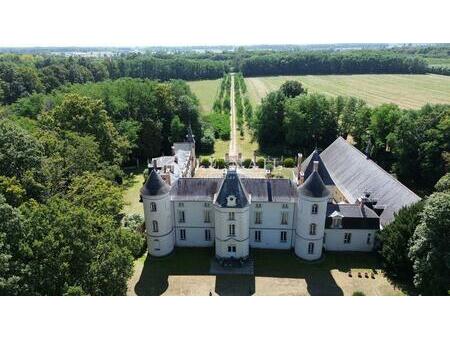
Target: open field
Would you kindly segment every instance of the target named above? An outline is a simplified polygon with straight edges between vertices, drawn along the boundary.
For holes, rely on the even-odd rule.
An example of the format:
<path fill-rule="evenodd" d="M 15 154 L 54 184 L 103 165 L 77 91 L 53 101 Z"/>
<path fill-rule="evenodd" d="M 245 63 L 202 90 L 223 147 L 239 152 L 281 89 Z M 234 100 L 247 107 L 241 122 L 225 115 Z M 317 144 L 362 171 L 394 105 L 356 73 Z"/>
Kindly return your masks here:
<path fill-rule="evenodd" d="M 214 80 L 207 80 L 193 81 L 187 82 L 193 92 L 199 100 L 200 106 L 200 112 L 203 114 L 207 114 L 211 112 L 221 79 Z"/>
<path fill-rule="evenodd" d="M 450 103 L 450 77 L 441 75 L 429 74 L 427 75 L 329 75 L 283 76 L 248 78 L 245 79 L 248 90 L 250 100 L 254 106 L 260 103 L 261 99 L 266 96 L 268 92 L 278 89 L 282 83 L 288 80 L 296 80 L 301 81 L 310 92 L 317 92 L 333 96 L 341 95 L 358 97 L 364 100 L 370 105 L 378 105 L 382 103 L 395 103 L 404 108 L 418 108 L 427 103 Z"/>
<path fill-rule="evenodd" d="M 134 275 L 129 281 L 128 295 L 199 295 L 206 296 L 210 292 L 214 295 L 351 295 L 356 291 L 360 291 L 367 295 L 403 295 L 402 291 L 396 288 L 384 277 L 374 254 L 362 253 L 326 253 L 323 261 L 312 263 L 301 261 L 290 251 L 262 250 L 253 250 L 251 254 L 254 261 L 254 268 L 255 274 L 250 276 L 238 275 L 215 275 L 209 273 L 211 259 L 214 255 L 212 249 L 202 248 L 189 249 L 185 248 L 177 248 L 174 253 L 165 258 L 152 258 L 148 256 L 135 261 Z M 349 271 L 353 272 L 352 277 L 348 276 Z M 358 278 L 358 272 L 363 276 Z M 370 277 L 374 271 L 374 278 Z M 367 271 L 369 278 L 365 277 Z"/>

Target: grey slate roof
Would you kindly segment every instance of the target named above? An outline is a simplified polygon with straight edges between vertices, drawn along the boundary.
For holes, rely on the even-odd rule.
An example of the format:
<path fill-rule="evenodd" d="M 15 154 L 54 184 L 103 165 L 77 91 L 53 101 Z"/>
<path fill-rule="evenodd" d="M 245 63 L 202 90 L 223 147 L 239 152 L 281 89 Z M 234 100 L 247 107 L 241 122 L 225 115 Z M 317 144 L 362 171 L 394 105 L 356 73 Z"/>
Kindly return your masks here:
<path fill-rule="evenodd" d="M 147 180 L 144 185 L 141 189 L 141 192 L 140 190 L 142 196 L 156 196 L 163 195 L 169 192 L 170 191 L 170 187 L 161 177 L 156 171 L 157 170 L 152 170 Z"/>
<path fill-rule="evenodd" d="M 319 198 L 328 196 L 330 193 L 320 176 L 319 171 L 313 171 L 301 186 L 300 185 L 299 192 L 302 194 L 309 197 Z"/>
<path fill-rule="evenodd" d="M 362 207 L 356 204 L 339 204 L 327 203 L 327 216 L 325 224 L 326 228 L 330 228 L 332 223 L 332 218 L 330 217 L 334 212 L 338 212 L 343 215 L 342 222 L 342 229 L 371 229 L 378 230 L 380 227 L 380 221 L 379 217 L 373 210 L 366 206 Z"/>
<path fill-rule="evenodd" d="M 227 207 L 228 201 L 228 197 L 232 195 L 236 198 L 236 205 L 232 208 L 243 208 L 247 206 L 249 202 L 248 195 L 243 185 L 239 176 L 235 170 L 228 170 L 226 175 L 221 184 L 215 203 L 222 207 Z"/>
<path fill-rule="evenodd" d="M 316 149 L 302 162 L 301 167 L 301 168 L 304 173 L 304 175 L 305 179 L 310 176 L 310 175 L 313 171 L 313 165 L 314 161 L 318 161 L 319 163 L 318 171 L 325 185 L 334 185 L 334 183 L 330 176 L 330 175 L 320 156 L 320 152 Z"/>
<path fill-rule="evenodd" d="M 295 202 L 297 197 L 297 192 L 295 184 L 291 180 L 287 179 L 273 179 L 251 178 L 242 178 L 241 180 L 244 186 L 246 191 L 251 195 L 252 202 L 278 202 L 282 203 L 289 202 Z"/>
<path fill-rule="evenodd" d="M 410 205 L 420 200 L 420 197 L 410 190 L 391 175 L 384 170 L 353 146 L 347 142 L 341 137 L 339 137 L 319 155 L 336 186 L 350 203 L 355 203 L 357 199 L 367 191 L 371 193 L 371 197 L 377 199 L 377 205 L 383 205 L 385 208 L 380 217 L 382 226 L 388 224 L 394 219 L 394 213 L 404 206 Z"/>
<path fill-rule="evenodd" d="M 215 193 L 218 191 L 219 186 L 223 179 L 221 178 L 179 178 L 176 182 L 172 187 L 171 194 L 172 200 L 201 201 L 212 201 Z"/>

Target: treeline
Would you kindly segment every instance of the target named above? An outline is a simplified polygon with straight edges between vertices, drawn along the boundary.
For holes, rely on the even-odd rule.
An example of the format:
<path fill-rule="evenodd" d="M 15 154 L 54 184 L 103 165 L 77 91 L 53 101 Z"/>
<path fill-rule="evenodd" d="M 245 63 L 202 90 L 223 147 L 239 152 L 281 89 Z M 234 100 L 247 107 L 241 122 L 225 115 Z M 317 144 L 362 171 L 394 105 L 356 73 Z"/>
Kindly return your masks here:
<path fill-rule="evenodd" d="M 381 248 L 380 253 L 386 275 L 396 284 L 413 294 L 432 295 L 448 295 L 450 291 L 450 266 L 447 261 L 450 254 L 450 174 L 446 173 L 437 183 L 433 194 L 414 205 L 401 209 L 392 223 L 385 227 L 380 233 Z"/>
<path fill-rule="evenodd" d="M 227 69 L 225 62 L 206 59 L 179 57 L 160 57 L 144 54 L 127 54 L 123 56 L 99 57 L 71 57 L 36 55 L 13 55 L 5 54 L 0 56 L 0 104 L 10 104 L 23 97 L 36 93 L 49 93 L 53 90 L 67 84 L 95 82 L 126 77 L 149 79 L 156 79 L 164 81 L 172 79 L 194 80 L 220 78 Z"/>
<path fill-rule="evenodd" d="M 299 151 L 308 154 L 315 148 L 324 149 L 339 136 L 351 136 L 360 150 L 365 152 L 386 170 L 395 173 L 404 184 L 423 194 L 430 192 L 437 181 L 448 169 L 450 161 L 450 123 L 450 105 L 426 105 L 418 110 L 403 110 L 392 104 L 384 104 L 371 109 L 364 101 L 350 97 L 340 97 L 332 98 L 319 94 L 307 94 L 299 82 L 289 81 L 282 85 L 279 91 L 272 92 L 264 99 L 255 113 L 251 124 L 255 137 L 259 143 L 261 149 L 267 153 L 285 154 L 291 156 Z"/>
<path fill-rule="evenodd" d="M 292 75 L 315 74 L 368 74 L 391 73 L 402 73 L 406 74 L 413 73 L 419 74 L 427 72 L 427 65 L 425 61 L 420 58 L 385 52 L 308 52 L 292 53 L 285 52 L 281 53 L 272 53 L 264 55 L 257 55 L 244 58 L 240 61 L 239 68 L 242 73 L 246 76 Z"/>
<path fill-rule="evenodd" d="M 212 134 L 215 139 L 230 140 L 230 113 L 231 105 L 230 101 L 231 85 L 231 77 L 229 74 L 225 74 L 222 79 L 213 106 L 213 111 L 209 114 L 204 117 L 207 126 L 204 130 L 208 130 L 210 134 Z M 213 148 L 208 151 L 205 150 L 206 153 L 213 153 Z"/>
<path fill-rule="evenodd" d="M 251 120 L 253 112 L 249 99 L 247 95 L 247 90 L 245 82 L 242 73 L 236 73 L 234 77 L 235 95 L 235 100 L 237 120 L 237 125 L 240 132 L 240 136 L 243 137 L 244 135 L 244 124 L 246 121 L 248 125 Z"/>

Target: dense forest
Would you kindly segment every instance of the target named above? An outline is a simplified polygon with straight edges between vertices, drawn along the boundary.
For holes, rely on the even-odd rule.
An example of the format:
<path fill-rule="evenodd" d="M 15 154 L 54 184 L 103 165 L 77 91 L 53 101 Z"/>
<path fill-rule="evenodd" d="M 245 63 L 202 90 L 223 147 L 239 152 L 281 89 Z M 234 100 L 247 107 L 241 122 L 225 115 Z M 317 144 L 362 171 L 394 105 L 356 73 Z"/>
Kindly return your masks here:
<path fill-rule="evenodd" d="M 145 240 L 138 230 L 143 221 L 140 217 L 123 215 L 123 165 L 138 158 L 144 161 L 163 152 L 169 155 L 171 142 L 183 140 L 189 123 L 200 140 L 202 136 L 202 126 L 199 119 L 197 102 L 185 82 L 175 81 L 160 83 L 148 80 L 124 78 L 118 80 L 65 86 L 49 94 L 33 94 L 4 109 L 0 121 L 0 295 L 60 295 L 64 294 L 119 295 L 126 293 L 126 283 L 132 272 L 133 260 L 145 251 Z"/>
<path fill-rule="evenodd" d="M 256 139 L 264 152 L 278 154 L 294 155 L 299 151 L 308 154 L 315 148 L 324 149 L 340 135 L 345 138 L 350 134 L 360 150 L 366 153 L 385 169 L 396 174 L 401 181 L 414 190 L 424 193 L 430 192 L 435 184 L 448 169 L 450 162 L 450 105 L 426 105 L 418 110 L 403 110 L 392 104 L 384 104 L 377 107 L 369 107 L 364 101 L 350 97 L 341 97 L 331 98 L 321 94 L 308 94 L 298 82 L 288 80 L 279 90 L 269 94 L 255 112 L 251 125 Z"/>

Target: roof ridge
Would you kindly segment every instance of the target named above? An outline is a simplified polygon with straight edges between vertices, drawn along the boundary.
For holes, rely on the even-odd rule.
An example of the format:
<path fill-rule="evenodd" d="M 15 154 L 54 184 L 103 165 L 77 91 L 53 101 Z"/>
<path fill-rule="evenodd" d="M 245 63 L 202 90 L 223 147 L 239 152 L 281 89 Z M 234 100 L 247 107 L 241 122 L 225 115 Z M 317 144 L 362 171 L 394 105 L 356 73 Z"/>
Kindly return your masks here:
<path fill-rule="evenodd" d="M 367 157 L 364 153 L 354 146 L 348 142 L 343 138 L 340 135 L 337 139 L 324 150 L 325 151 L 338 140 L 341 141 L 345 142 L 346 145 L 350 146 L 350 149 L 355 150 L 358 155 L 369 161 L 375 165 L 377 167 L 386 175 L 392 180 L 398 182 L 401 186 L 405 188 L 410 192 L 419 197 L 417 194 L 406 186 L 400 181 L 391 174 L 384 169 L 374 161 Z"/>

